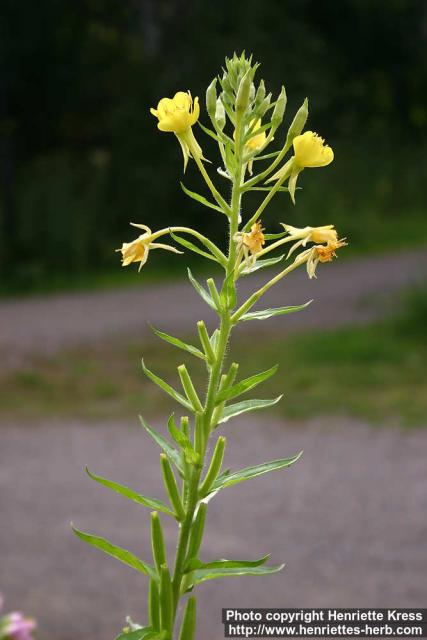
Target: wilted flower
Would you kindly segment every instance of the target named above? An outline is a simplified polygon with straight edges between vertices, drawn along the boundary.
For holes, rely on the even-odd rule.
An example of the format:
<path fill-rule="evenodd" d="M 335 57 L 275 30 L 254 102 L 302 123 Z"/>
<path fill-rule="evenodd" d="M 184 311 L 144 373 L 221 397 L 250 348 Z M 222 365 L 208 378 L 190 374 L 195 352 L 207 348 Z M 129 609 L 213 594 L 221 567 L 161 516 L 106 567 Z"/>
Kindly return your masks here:
<path fill-rule="evenodd" d="M 334 158 L 334 154 L 332 148 L 324 143 L 326 142 L 318 134 L 311 131 L 307 131 L 303 134 L 295 137 L 293 141 L 294 153 L 294 160 L 297 165 L 302 168 L 309 168 L 326 166 L 332 162 Z"/>
<path fill-rule="evenodd" d="M 195 138 L 191 128 L 198 120 L 200 113 L 199 99 L 196 97 L 193 102 L 190 92 L 186 93 L 181 91 L 176 93 L 172 99 L 168 98 L 161 99 L 158 104 L 157 109 L 151 108 L 150 112 L 158 118 L 158 128 L 162 131 L 175 133 L 180 143 L 184 158 L 184 172 L 190 156 L 203 158 L 202 151 Z"/>
<path fill-rule="evenodd" d="M 337 241 L 338 239 L 337 233 L 333 225 L 327 225 L 313 228 L 309 226 L 302 228 L 297 228 L 287 224 L 281 223 L 289 235 L 286 239 L 288 242 L 294 240 L 296 241 L 289 250 L 288 257 L 300 246 L 305 247 L 308 242 L 313 242 L 314 244 L 333 243 Z"/>
<path fill-rule="evenodd" d="M 122 266 L 124 267 L 129 265 L 134 262 L 139 262 L 140 264 L 138 271 L 143 267 L 147 260 L 150 249 L 160 248 L 180 254 L 181 252 L 174 247 L 166 244 L 152 242 L 153 235 L 150 228 L 145 225 L 139 224 L 131 223 L 132 226 L 139 228 L 145 231 L 145 233 L 129 243 L 123 243 L 122 248 L 115 250 L 122 253 Z"/>
<path fill-rule="evenodd" d="M 318 263 L 331 262 L 336 255 L 336 251 L 337 249 L 347 245 L 344 238 L 340 240 L 330 242 L 326 245 L 316 245 L 298 255 L 295 260 L 295 264 L 300 264 L 307 263 L 307 272 L 310 278 L 316 277 L 316 270 Z"/>
<path fill-rule="evenodd" d="M 247 262 L 256 260 L 256 254 L 260 252 L 265 242 L 265 238 L 261 222 L 256 222 L 252 225 L 250 233 L 240 232 L 235 234 L 234 238 L 239 249 L 243 251 L 244 257 Z"/>

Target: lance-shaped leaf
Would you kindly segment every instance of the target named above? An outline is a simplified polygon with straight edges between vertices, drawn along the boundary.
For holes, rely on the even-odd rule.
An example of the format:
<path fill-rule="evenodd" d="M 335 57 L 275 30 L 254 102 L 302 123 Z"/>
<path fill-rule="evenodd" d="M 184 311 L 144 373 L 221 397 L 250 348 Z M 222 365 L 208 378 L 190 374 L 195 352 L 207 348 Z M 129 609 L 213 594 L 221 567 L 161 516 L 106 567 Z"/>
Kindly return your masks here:
<path fill-rule="evenodd" d="M 247 189 L 245 190 L 247 191 L 271 191 L 272 187 L 251 187 Z M 286 187 L 280 186 L 282 187 L 277 188 L 276 191 L 287 192 L 290 190 Z"/>
<path fill-rule="evenodd" d="M 211 297 L 208 293 L 197 281 L 192 274 L 190 269 L 188 267 L 187 271 L 189 279 L 196 291 L 202 298 L 213 310 L 217 310 L 215 305 Z"/>
<path fill-rule="evenodd" d="M 273 376 L 276 372 L 278 368 L 278 364 L 265 371 L 247 378 L 228 388 L 226 388 L 218 394 L 216 401 L 218 404 L 224 401 L 227 401 L 240 395 L 255 387 L 259 384 Z"/>
<path fill-rule="evenodd" d="M 187 602 L 185 608 L 183 616 L 182 623 L 180 631 L 179 640 L 194 640 L 195 635 L 196 623 L 196 600 L 194 597 L 190 597 Z"/>
<path fill-rule="evenodd" d="M 185 185 L 181 182 L 180 184 L 182 189 L 186 195 L 207 207 L 213 209 L 222 213 L 224 213 L 222 209 L 218 206 L 214 204 L 209 201 L 203 196 L 192 191 L 185 187 Z"/>
<path fill-rule="evenodd" d="M 285 257 L 285 254 L 280 255 L 280 256 L 268 259 L 261 260 L 257 260 L 253 265 L 246 267 L 241 271 L 242 275 L 248 275 L 260 269 L 268 267 L 278 263 Z"/>
<path fill-rule="evenodd" d="M 288 234 L 287 230 L 282 232 L 268 234 L 264 234 L 264 237 L 266 241 L 277 240 L 282 238 Z"/>
<path fill-rule="evenodd" d="M 254 466 L 245 468 L 239 471 L 230 473 L 226 476 L 219 476 L 212 486 L 212 491 L 216 491 L 253 478 L 261 475 L 287 467 L 295 463 L 302 456 L 302 451 L 292 457 L 280 459 Z"/>
<path fill-rule="evenodd" d="M 188 410 L 192 411 L 192 406 L 188 400 L 184 396 L 178 392 L 171 386 L 151 371 L 146 367 L 143 359 L 141 359 L 143 371 L 148 378 L 162 389 L 175 400 L 183 406 Z"/>
<path fill-rule="evenodd" d="M 312 299 L 306 303 L 302 305 L 294 306 L 289 306 L 277 308 L 271 308 L 253 312 L 246 313 L 239 318 L 244 321 L 253 320 L 263 320 L 275 316 L 283 315 L 300 311 L 311 305 Z"/>
<path fill-rule="evenodd" d="M 179 244 L 191 251 L 216 262 L 220 262 L 220 264 L 224 264 L 223 260 L 219 261 L 218 258 L 211 253 L 209 253 L 198 247 L 193 243 L 181 237 L 170 231 L 171 237 Z"/>
<path fill-rule="evenodd" d="M 151 328 L 156 335 L 163 340 L 189 353 L 194 356 L 199 358 L 205 360 L 205 356 L 203 352 L 197 348 L 183 341 L 164 332 L 159 330 L 151 325 Z"/>
<path fill-rule="evenodd" d="M 196 558 L 191 559 L 186 566 L 186 572 L 203 569 L 219 569 L 223 568 L 227 569 L 232 568 L 251 568 L 263 565 L 269 558 L 270 554 L 268 554 L 254 561 L 240 560 L 228 560 L 224 559 L 207 563 L 202 562 Z"/>
<path fill-rule="evenodd" d="M 183 470 L 180 453 L 160 434 L 155 430 L 151 427 L 147 423 L 142 416 L 138 416 L 142 425 L 148 433 L 152 438 L 160 447 L 177 468 L 182 476 Z"/>
<path fill-rule="evenodd" d="M 166 632 L 153 631 L 152 627 L 144 627 L 144 628 L 128 632 L 124 632 L 117 636 L 115 640 L 166 640 L 167 636 Z"/>
<path fill-rule="evenodd" d="M 247 412 L 258 410 L 272 406 L 276 404 L 280 401 L 283 396 L 281 395 L 274 399 L 267 399 L 263 400 L 259 399 L 248 400 L 233 404 L 226 407 L 225 408 L 219 423 L 223 423 L 228 421 L 231 418 Z"/>
<path fill-rule="evenodd" d="M 281 565 L 268 567 L 263 566 L 255 567 L 225 568 L 221 568 L 203 569 L 195 571 L 193 575 L 193 582 L 195 585 L 208 580 L 226 577 L 233 577 L 247 575 L 261 576 L 279 572 L 284 566 L 284 564 Z"/>
<path fill-rule="evenodd" d="M 163 512 L 167 515 L 174 517 L 174 513 L 162 501 L 152 498 L 147 497 L 127 487 L 115 482 L 94 474 L 86 467 L 86 472 L 91 479 L 119 494 L 124 496 L 137 503 L 154 510 Z"/>
<path fill-rule="evenodd" d="M 88 544 L 101 550 L 105 553 L 115 558 L 139 572 L 149 576 L 154 579 L 157 579 L 156 572 L 152 566 L 144 562 L 136 556 L 127 550 L 113 544 L 106 539 L 83 532 L 71 525 L 75 535 Z"/>

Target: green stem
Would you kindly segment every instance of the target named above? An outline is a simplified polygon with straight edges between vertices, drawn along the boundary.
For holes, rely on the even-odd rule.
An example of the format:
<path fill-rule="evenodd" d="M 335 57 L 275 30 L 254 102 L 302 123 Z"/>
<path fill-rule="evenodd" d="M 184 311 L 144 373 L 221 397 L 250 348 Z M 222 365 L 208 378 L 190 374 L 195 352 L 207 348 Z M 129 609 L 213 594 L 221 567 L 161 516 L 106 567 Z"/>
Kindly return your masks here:
<path fill-rule="evenodd" d="M 229 247 L 224 282 L 223 286 L 229 287 L 229 293 L 226 304 L 222 305 L 219 311 L 219 334 L 215 349 L 215 359 L 209 369 L 209 381 L 201 419 L 196 427 L 204 432 L 198 434 L 198 441 L 203 443 L 202 450 L 202 458 L 205 458 L 207 443 L 212 427 L 212 421 L 227 347 L 232 326 L 231 317 L 233 305 L 229 305 L 230 299 L 235 300 L 235 275 L 236 245 L 233 238 L 238 229 L 238 224 L 242 194 L 241 187 L 244 171 L 241 161 L 238 161 L 239 168 L 234 176 L 231 202 L 230 206 L 225 203 L 227 213 L 229 213 Z M 184 479 L 186 500 L 184 506 L 185 515 L 180 527 L 176 553 L 174 573 L 172 581 L 172 586 L 174 602 L 174 620 L 176 615 L 187 557 L 191 529 L 198 504 L 201 469 L 193 467 L 190 477 Z M 201 161 L 195 157 L 198 166 L 213 193 L 218 194 L 207 174 Z M 242 138 L 241 133 L 236 138 L 236 146 L 237 156 L 241 158 Z"/>

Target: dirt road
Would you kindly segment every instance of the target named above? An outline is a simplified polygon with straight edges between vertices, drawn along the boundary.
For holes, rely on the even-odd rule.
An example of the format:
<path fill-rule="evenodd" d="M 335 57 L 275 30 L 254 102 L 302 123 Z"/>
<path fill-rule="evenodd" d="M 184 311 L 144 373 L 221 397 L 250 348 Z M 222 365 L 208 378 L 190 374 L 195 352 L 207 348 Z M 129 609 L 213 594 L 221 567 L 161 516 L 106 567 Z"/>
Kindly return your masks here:
<path fill-rule="evenodd" d="M 271 551 L 273 563 L 287 562 L 285 570 L 278 575 L 213 581 L 200 587 L 200 640 L 222 639 L 221 607 L 375 607 L 424 607 L 427 595 L 425 543 L 427 539 L 425 460 L 427 431 L 401 432 L 391 429 L 374 429 L 350 420 L 294 427 L 266 419 L 234 421 L 223 430 L 230 436 L 226 462 L 235 469 L 305 450 L 302 458 L 295 466 L 222 491 L 211 503 L 202 558 L 255 558 Z M 23 427 L 5 426 L 1 431 L 0 498 L 2 513 L 0 532 L 1 589 L 10 608 L 21 608 L 39 619 L 41 640 L 112 640 L 127 612 L 144 622 L 146 578 L 72 537 L 69 520 L 84 530 L 103 535 L 149 559 L 148 511 L 92 482 L 81 470 L 86 462 L 92 470 L 159 498 L 163 495 L 159 485 L 158 452 L 137 425 L 113 424 L 84 425 L 71 423 L 57 428 L 56 424 Z M 166 531 L 171 546 L 176 534 L 174 525 Z"/>
<path fill-rule="evenodd" d="M 148 323 L 181 335 L 193 329 L 196 319 L 211 319 L 210 311 L 186 281 L 167 284 L 145 285 L 143 272 L 139 286 L 108 291 L 66 294 L 48 297 L 38 297 L 0 302 L 0 369 L 19 367 L 31 354 L 50 354 L 69 347 L 116 337 L 125 334 L 147 337 L 151 334 Z M 309 280 L 303 269 L 293 274 L 265 296 L 262 303 L 264 307 L 300 304 L 314 298 L 314 303 L 303 313 L 272 319 L 267 323 L 244 323 L 242 330 L 271 331 L 276 325 L 287 331 L 315 327 L 331 327 L 349 323 L 364 323 L 387 313 L 389 296 L 403 288 L 414 284 L 427 273 L 427 247 L 416 251 L 343 261 L 336 260 L 333 265 L 322 265 L 317 280 Z M 266 270 L 240 281 L 240 296 L 253 290 L 267 279 Z"/>

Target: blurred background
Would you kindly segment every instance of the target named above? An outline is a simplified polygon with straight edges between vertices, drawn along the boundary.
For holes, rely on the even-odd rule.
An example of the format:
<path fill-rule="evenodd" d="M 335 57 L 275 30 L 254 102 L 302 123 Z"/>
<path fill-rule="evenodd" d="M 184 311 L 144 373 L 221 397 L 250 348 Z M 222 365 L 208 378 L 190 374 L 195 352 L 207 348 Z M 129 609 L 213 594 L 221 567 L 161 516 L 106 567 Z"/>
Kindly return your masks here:
<path fill-rule="evenodd" d="M 161 429 L 168 407 L 157 389 L 142 378 L 139 361 L 142 353 L 150 367 L 173 381 L 173 367 L 182 356 L 152 340 L 148 323 L 186 339 L 198 318 L 212 319 L 182 278 L 187 258 L 202 279 L 206 269 L 190 256 L 180 257 L 154 251 L 142 275 L 132 268 L 122 270 L 115 249 L 135 235 L 127 224 L 132 220 L 157 228 L 176 222 L 193 225 L 223 245 L 227 239 L 216 215 L 200 208 L 181 191 L 182 157 L 174 137 L 159 132 L 149 110 L 162 97 L 188 88 L 204 102 L 205 88 L 222 67 L 224 56 L 245 50 L 263 64 L 258 72 L 274 95 L 284 82 L 288 96 L 285 130 L 305 97 L 309 96 L 309 128 L 319 132 L 335 150 L 335 162 L 323 171 L 305 171 L 295 209 L 286 194 L 278 194 L 262 222 L 273 233 L 281 220 L 299 226 L 333 223 L 350 242 L 334 265 L 325 265 L 314 283 L 299 272 L 270 295 L 266 305 L 300 304 L 313 297 L 316 301 L 304 312 L 245 329 L 235 338 L 233 359 L 242 362 L 242 375 L 279 362 L 281 369 L 264 394 L 286 394 L 278 410 L 233 424 L 228 465 L 238 468 L 305 449 L 304 459 L 287 472 L 256 480 L 251 487 L 233 488 L 212 507 L 206 555 L 213 558 L 273 552 L 273 560 L 289 565 L 281 576 L 205 585 L 201 589 L 202 618 L 200 639 L 222 638 L 221 606 L 421 606 L 427 594 L 425 553 L 427 491 L 425 481 L 427 386 L 427 215 L 424 188 L 427 177 L 427 3 L 421 0 L 344 0 L 337 2 L 158 0 L 40 0 L 36 3 L 2 0 L 0 11 L 0 296 L 1 465 L 0 589 L 7 609 L 23 609 L 38 619 L 40 640 L 103 640 L 115 636 L 126 613 L 144 619 L 144 586 L 140 578 L 71 538 L 68 521 L 148 556 L 147 519 L 135 506 L 90 485 L 80 469 L 87 463 L 96 472 L 161 497 L 157 453 L 138 430 L 136 415 L 141 412 Z M 229 187 L 216 172 L 215 148 L 200 129 L 194 129 L 207 157 L 214 161 L 208 170 L 225 196 Z M 189 163 L 184 185 L 205 195 L 195 168 Z M 242 295 L 265 279 L 254 276 L 242 285 Z M 258 200 L 251 195 L 246 204 L 248 214 Z M 168 541 L 172 546 L 175 532 L 168 528 Z M 203 385 L 203 372 L 195 370 L 196 379 Z"/>

